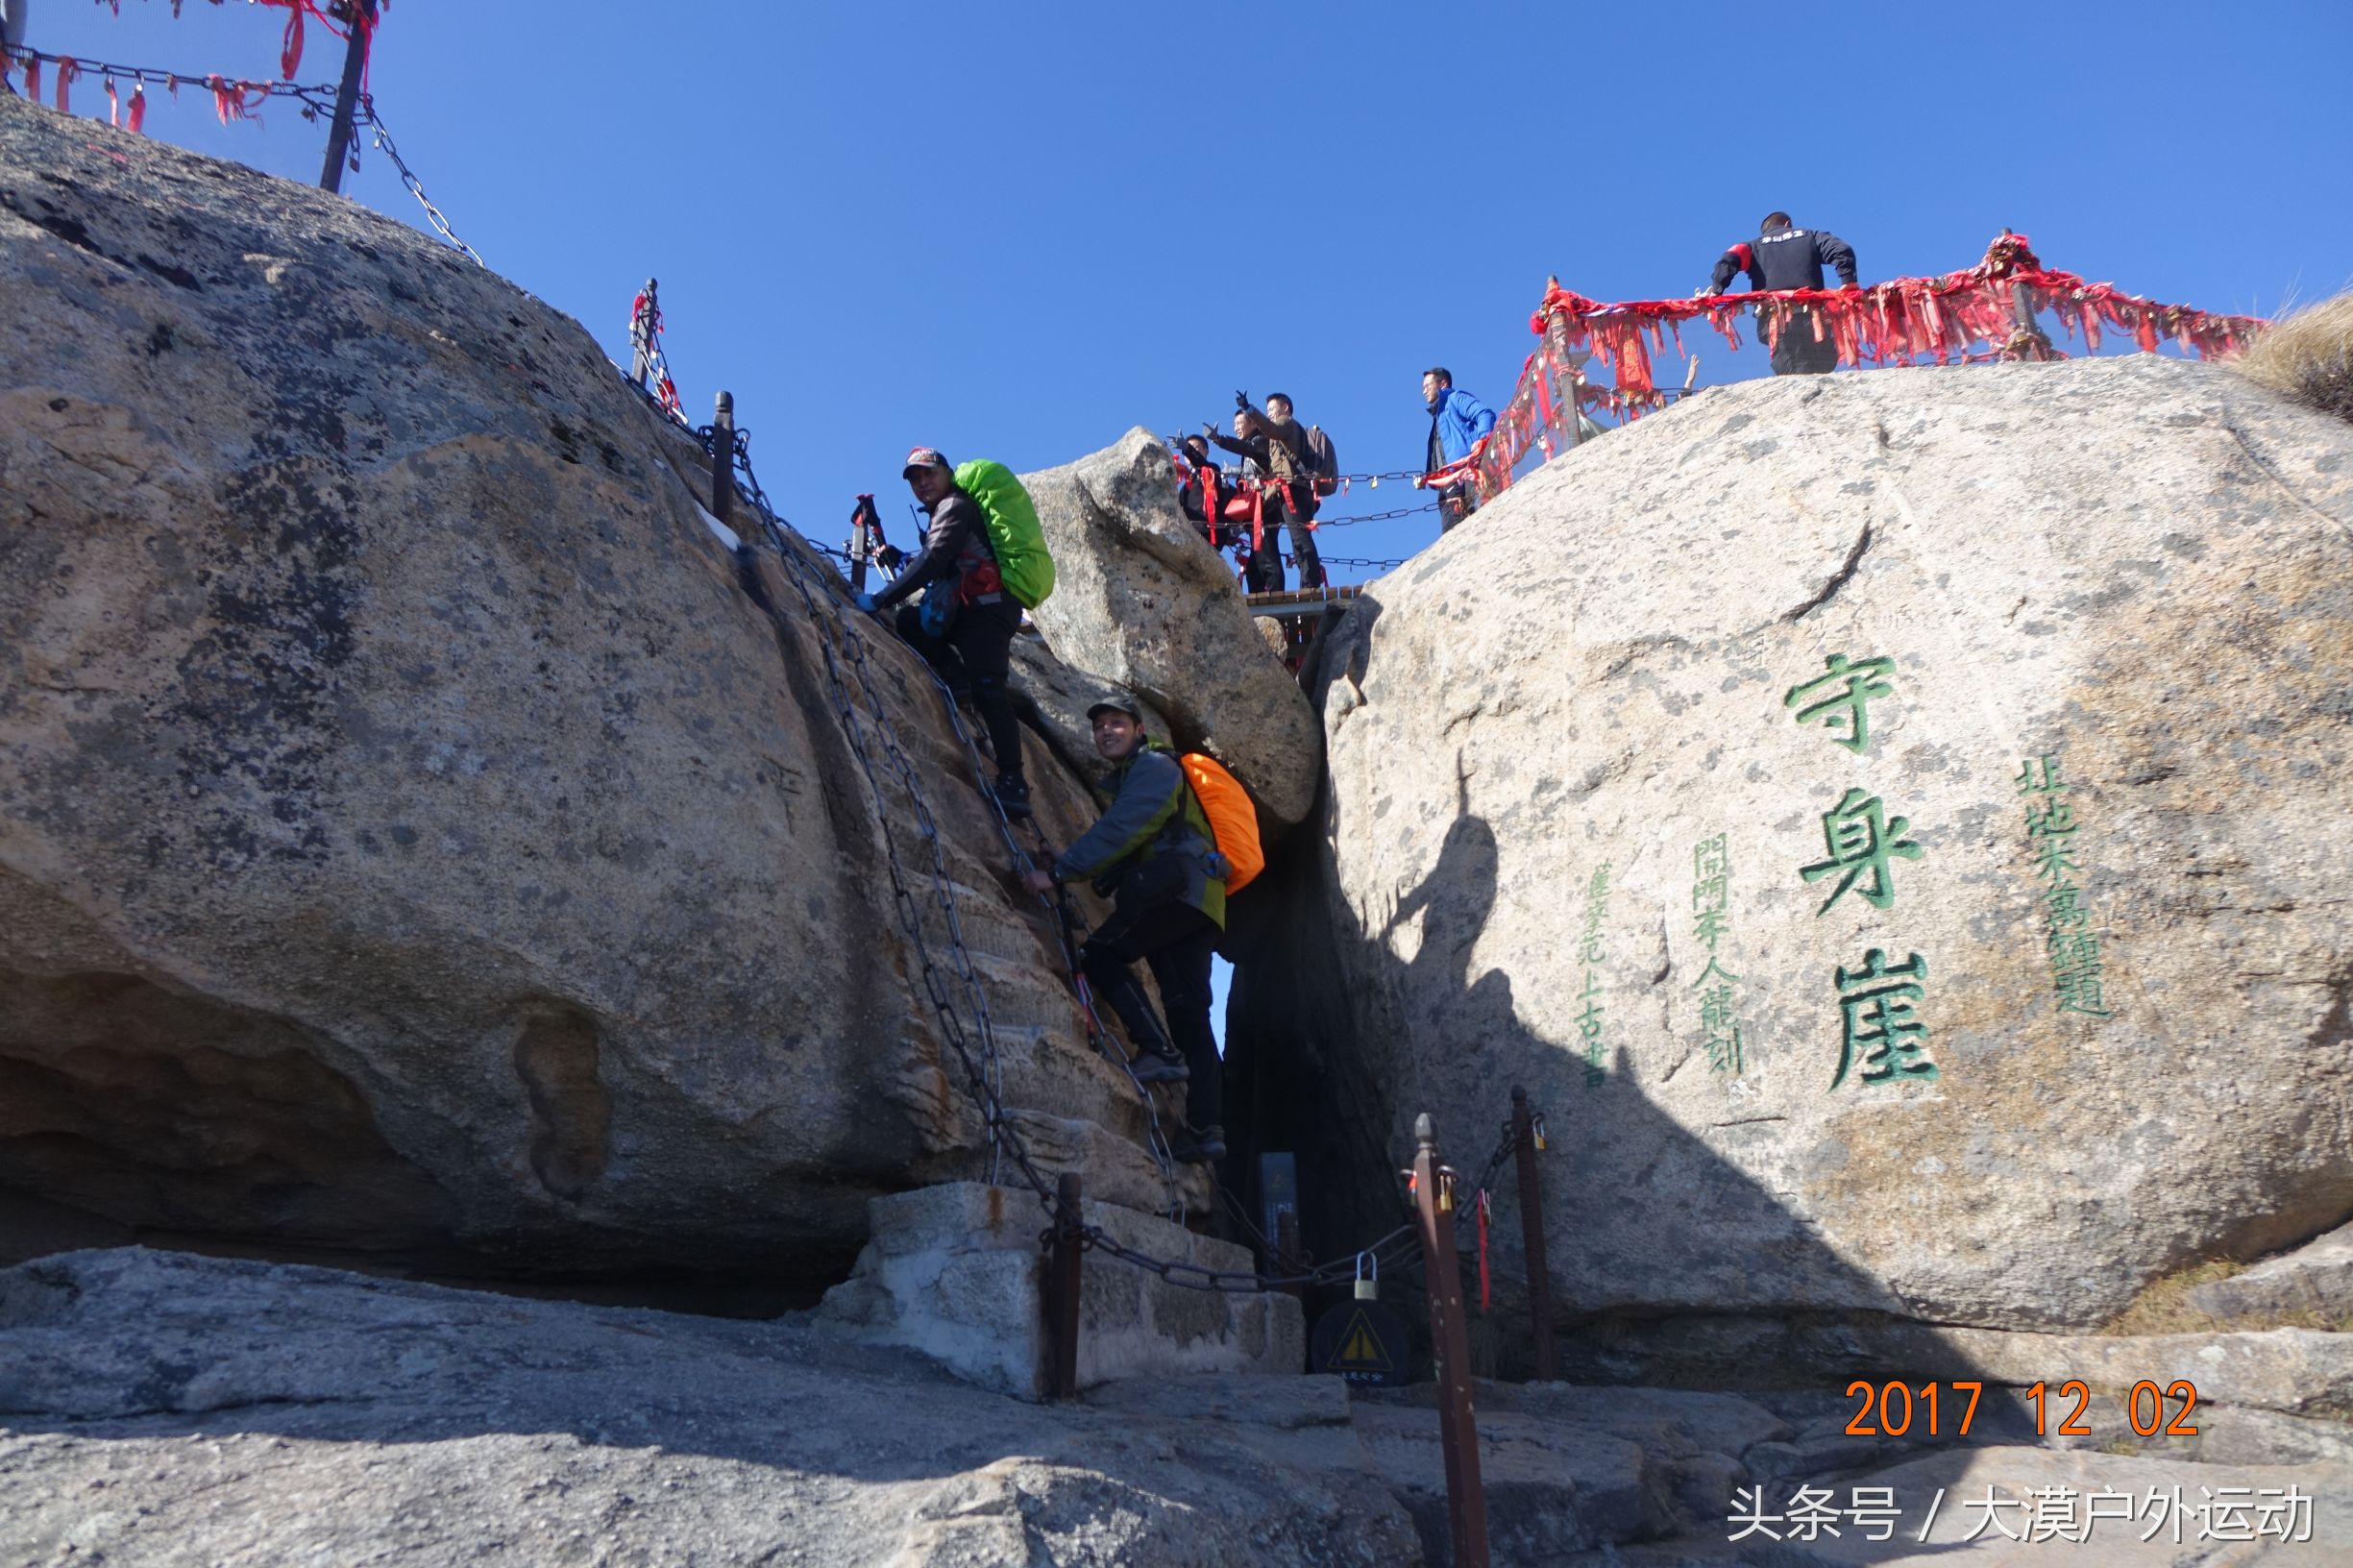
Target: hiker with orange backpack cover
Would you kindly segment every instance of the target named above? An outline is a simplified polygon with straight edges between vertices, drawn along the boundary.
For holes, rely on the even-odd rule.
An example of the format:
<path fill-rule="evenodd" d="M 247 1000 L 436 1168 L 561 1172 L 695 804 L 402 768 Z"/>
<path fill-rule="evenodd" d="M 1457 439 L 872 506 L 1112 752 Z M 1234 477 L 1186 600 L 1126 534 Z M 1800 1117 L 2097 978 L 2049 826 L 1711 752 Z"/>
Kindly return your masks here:
<path fill-rule="evenodd" d="M 1107 784 L 1115 798 L 1096 823 L 1044 870 L 1032 870 L 1025 880 L 1033 891 L 1048 894 L 1060 883 L 1087 880 L 1115 901 L 1112 914 L 1082 944 L 1079 963 L 1096 996 L 1117 1015 L 1139 1051 L 1131 1066 L 1140 1084 L 1188 1082 L 1187 1134 L 1170 1151 L 1179 1161 L 1205 1164 L 1224 1158 L 1221 1067 L 1210 1020 L 1212 957 L 1224 924 L 1229 868 L 1208 814 L 1178 755 L 1147 739 L 1140 710 L 1125 697 L 1113 696 L 1088 709 L 1095 749 L 1113 767 Z M 1169 1017 L 1164 1029 L 1131 967 L 1140 958 L 1148 964 Z"/>

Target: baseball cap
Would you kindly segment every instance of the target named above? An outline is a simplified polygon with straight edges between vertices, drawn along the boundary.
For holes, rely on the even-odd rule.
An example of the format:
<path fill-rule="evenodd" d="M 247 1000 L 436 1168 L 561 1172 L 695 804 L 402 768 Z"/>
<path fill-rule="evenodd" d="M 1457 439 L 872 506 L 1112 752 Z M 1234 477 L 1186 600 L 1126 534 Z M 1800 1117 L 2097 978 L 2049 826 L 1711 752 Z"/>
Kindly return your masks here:
<path fill-rule="evenodd" d="M 1123 695 L 1114 694 L 1091 705 L 1086 714 L 1091 723 L 1103 711 L 1115 711 L 1127 715 L 1140 727 L 1145 722 L 1140 707 L 1130 698 Z"/>
<path fill-rule="evenodd" d="M 932 468 L 952 474 L 952 469 L 939 450 L 924 447 L 918 447 L 910 450 L 902 469 L 902 478 L 910 477 L 918 469 Z"/>

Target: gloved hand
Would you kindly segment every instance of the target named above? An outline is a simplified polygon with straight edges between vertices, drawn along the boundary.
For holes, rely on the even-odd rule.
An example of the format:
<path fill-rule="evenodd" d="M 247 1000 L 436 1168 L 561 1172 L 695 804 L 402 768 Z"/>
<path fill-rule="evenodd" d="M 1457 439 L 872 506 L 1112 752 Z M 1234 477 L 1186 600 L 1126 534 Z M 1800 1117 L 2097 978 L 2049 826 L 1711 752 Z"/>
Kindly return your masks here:
<path fill-rule="evenodd" d="M 870 593 L 861 592 L 854 596 L 855 607 L 861 612 L 870 614 L 875 612 L 877 607 L 875 596 Z"/>
<path fill-rule="evenodd" d="M 1213 436 L 1220 433 L 1217 427 L 1213 423 L 1208 422 L 1203 422 L 1202 429 L 1205 435 Z"/>

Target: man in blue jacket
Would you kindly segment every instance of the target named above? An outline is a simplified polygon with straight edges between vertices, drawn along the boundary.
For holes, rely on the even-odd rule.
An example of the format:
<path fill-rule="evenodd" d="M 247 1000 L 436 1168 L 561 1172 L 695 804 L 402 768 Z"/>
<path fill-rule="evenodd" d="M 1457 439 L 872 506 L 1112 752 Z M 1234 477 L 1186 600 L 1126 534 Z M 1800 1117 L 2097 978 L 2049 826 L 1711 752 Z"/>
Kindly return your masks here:
<path fill-rule="evenodd" d="M 1187 1081 L 1189 1132 L 1170 1151 L 1180 1161 L 1206 1164 L 1224 1158 L 1221 1067 L 1211 1024 L 1211 960 L 1224 922 L 1226 867 L 1211 825 L 1175 754 L 1148 741 L 1138 707 L 1115 696 L 1088 710 L 1096 750 L 1113 768 L 1107 782 L 1115 798 L 1096 823 L 1045 870 L 1033 870 L 1026 877 L 1031 890 L 1048 894 L 1058 884 L 1087 879 L 1115 901 L 1112 915 L 1083 943 L 1079 962 L 1097 998 L 1112 1008 L 1140 1050 L 1132 1068 L 1141 1084 Z M 1148 964 L 1169 1017 L 1164 1030 L 1131 967 L 1140 958 Z"/>
<path fill-rule="evenodd" d="M 1432 422 L 1426 455 L 1426 476 L 1468 455 L 1475 445 L 1494 429 L 1496 415 L 1470 394 L 1454 387 L 1449 370 L 1436 366 L 1422 374 L 1422 392 Z M 1450 530 L 1477 508 L 1476 484 L 1466 479 L 1439 488 L 1441 532 Z M 1425 488 L 1429 480 L 1424 477 L 1413 479 L 1416 488 Z"/>
<path fill-rule="evenodd" d="M 1843 289 L 1857 288 L 1857 262 L 1851 247 L 1829 232 L 1796 228 L 1787 212 L 1775 211 L 1763 218 L 1757 239 L 1733 245 L 1717 260 L 1708 285 L 1699 293 L 1704 297 L 1725 293 L 1736 273 L 1745 272 L 1753 290 L 1824 289 L 1826 265 L 1835 270 Z M 1809 306 L 1796 303 L 1772 353 L 1774 374 L 1827 374 L 1837 367 L 1837 350 L 1826 328 L 1817 339 L 1817 312 Z"/>

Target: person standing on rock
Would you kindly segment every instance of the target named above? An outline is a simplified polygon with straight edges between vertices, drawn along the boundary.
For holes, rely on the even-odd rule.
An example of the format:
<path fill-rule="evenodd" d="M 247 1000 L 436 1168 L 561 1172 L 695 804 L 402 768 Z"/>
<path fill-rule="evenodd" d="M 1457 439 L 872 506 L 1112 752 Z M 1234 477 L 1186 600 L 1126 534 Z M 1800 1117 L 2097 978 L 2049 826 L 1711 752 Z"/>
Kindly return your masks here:
<path fill-rule="evenodd" d="M 1302 589 L 1323 586 L 1326 579 L 1309 525 L 1321 505 L 1315 491 L 1315 472 L 1308 451 L 1307 431 L 1295 419 L 1287 394 L 1270 394 L 1263 413 L 1250 404 L 1245 394 L 1238 393 L 1234 436 L 1225 436 L 1207 424 L 1202 427 L 1209 441 L 1245 457 L 1272 486 L 1262 492 L 1261 542 L 1271 548 L 1254 550 L 1249 585 L 1251 592 L 1281 592 L 1284 584 L 1279 549 L 1269 538 L 1286 520 Z"/>
<path fill-rule="evenodd" d="M 989 736 L 998 772 L 993 794 L 1007 817 L 1027 818 L 1032 810 L 1019 749 L 1019 727 L 1009 697 L 1010 645 L 1020 625 L 1021 605 L 1003 586 L 987 524 L 977 503 L 955 485 L 952 470 L 938 450 L 919 447 L 909 453 L 902 474 L 931 520 L 920 551 L 880 595 L 859 594 L 858 608 L 879 614 L 922 589 L 922 604 L 898 607 L 895 625 L 899 634 L 939 673 L 958 700 L 976 705 Z"/>
<path fill-rule="evenodd" d="M 1112 1008 L 1140 1050 L 1132 1067 L 1140 1084 L 1188 1081 L 1188 1133 L 1171 1151 L 1180 1162 L 1208 1164 L 1224 1158 L 1221 1067 L 1210 1020 L 1212 956 L 1224 923 L 1226 869 L 1210 823 L 1175 754 L 1148 740 L 1139 707 L 1115 695 L 1088 709 L 1095 749 L 1114 769 L 1107 782 L 1115 799 L 1096 823 L 1045 870 L 1032 870 L 1025 880 L 1032 891 L 1050 894 L 1058 884 L 1087 879 L 1114 898 L 1113 914 L 1082 943 L 1079 962 L 1096 996 Z M 1164 1029 L 1131 967 L 1139 958 L 1148 963 L 1169 1018 Z"/>
<path fill-rule="evenodd" d="M 1787 212 L 1775 211 L 1764 218 L 1756 240 L 1733 245 L 1716 262 L 1709 284 L 1694 297 L 1709 297 L 1726 293 L 1736 272 L 1745 272 L 1753 290 L 1824 289 L 1824 266 L 1834 268 L 1844 289 L 1857 289 L 1857 265 L 1852 248 L 1829 232 L 1796 228 Z M 1836 345 L 1814 306 L 1795 303 L 1773 349 L 1772 364 L 1775 375 L 1828 373 L 1837 367 Z"/>
<path fill-rule="evenodd" d="M 1422 392 L 1432 422 L 1427 449 L 1425 476 L 1413 479 L 1415 488 L 1427 488 L 1428 476 L 1468 456 L 1476 444 L 1491 432 L 1497 420 L 1494 412 L 1470 394 L 1454 386 L 1449 369 L 1434 366 L 1422 374 Z M 1441 532 L 1449 531 L 1478 507 L 1476 485 L 1467 480 L 1439 488 Z"/>

